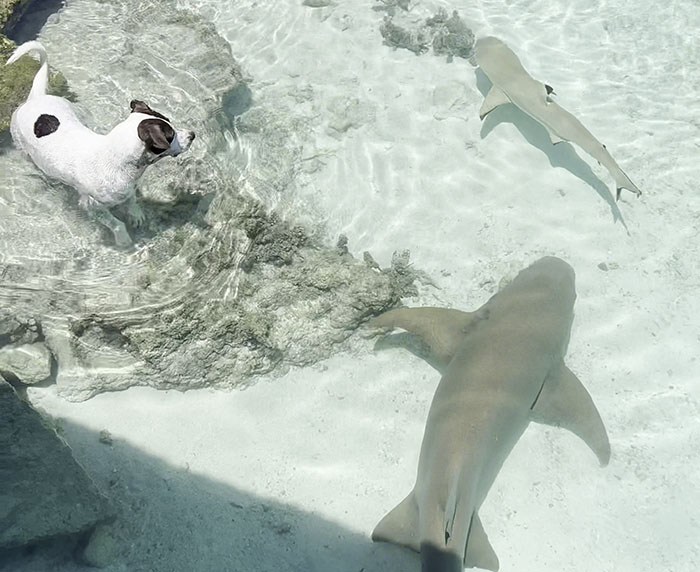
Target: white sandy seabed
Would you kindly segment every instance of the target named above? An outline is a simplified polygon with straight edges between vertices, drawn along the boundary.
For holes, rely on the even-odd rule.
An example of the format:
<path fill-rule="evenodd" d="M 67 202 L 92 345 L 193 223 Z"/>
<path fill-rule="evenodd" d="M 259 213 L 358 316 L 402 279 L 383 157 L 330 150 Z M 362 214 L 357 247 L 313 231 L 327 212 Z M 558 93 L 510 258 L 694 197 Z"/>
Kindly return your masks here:
<path fill-rule="evenodd" d="M 413 13 L 431 16 L 439 6 L 456 10 L 477 36 L 497 35 L 513 48 L 532 75 L 554 86 L 561 105 L 573 112 L 606 146 L 644 193 L 639 200 L 626 191 L 615 205 L 610 175 L 580 150 L 566 143 L 552 148 L 543 129 L 513 107 L 497 110 L 483 126 L 477 115 L 483 97 L 473 66 L 465 60 L 415 54 L 381 45 L 381 14 L 370 0 L 336 1 L 326 8 L 305 7 L 300 1 L 180 1 L 211 19 L 255 82 L 251 86 L 258 99 L 279 97 L 281 112 L 304 112 L 317 118 L 311 138 L 322 161 L 297 181 L 295 197 L 286 205 L 326 219 L 329 238 L 345 232 L 354 253 L 369 249 L 383 266 L 396 248 L 409 248 L 414 264 L 433 279 L 410 304 L 476 309 L 496 291 L 498 283 L 545 254 L 563 257 L 576 269 L 578 298 L 567 363 L 589 389 L 606 424 L 613 449 L 611 464 L 602 470 L 584 443 L 562 430 L 531 424 L 507 460 L 479 513 L 504 571 L 613 572 L 690 572 L 700 569 L 700 270 L 700 193 L 697 182 L 700 171 L 700 8 L 695 0 L 529 0 L 418 3 Z M 60 401 L 49 388 L 30 391 L 33 402 L 60 420 L 66 438 L 96 481 L 130 503 L 125 552 L 109 571 L 409 571 L 421 568 L 414 555 L 393 546 L 371 544 L 372 527 L 412 488 L 427 409 L 439 377 L 428 365 L 401 349 L 374 352 L 369 340 L 365 351 L 337 356 L 313 368 L 294 370 L 239 392 L 159 392 L 141 388 L 97 397 L 79 404 Z M 357 105 L 359 120 L 339 131 L 333 124 L 337 106 Z M 103 429 L 112 435 L 112 446 L 97 442 Z"/>

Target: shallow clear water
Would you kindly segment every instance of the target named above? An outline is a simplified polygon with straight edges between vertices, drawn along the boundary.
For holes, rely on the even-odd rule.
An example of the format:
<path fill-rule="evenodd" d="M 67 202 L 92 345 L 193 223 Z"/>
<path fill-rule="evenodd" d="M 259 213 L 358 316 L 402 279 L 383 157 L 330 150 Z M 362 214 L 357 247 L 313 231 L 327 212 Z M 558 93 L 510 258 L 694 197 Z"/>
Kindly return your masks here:
<path fill-rule="evenodd" d="M 610 175 L 574 145 L 551 146 L 545 129 L 511 106 L 482 124 L 477 115 L 488 84 L 468 60 L 393 49 L 381 43 L 382 1 L 338 0 L 316 9 L 297 0 L 271 1 L 178 0 L 173 2 L 72 0 L 39 33 L 53 66 L 65 75 L 90 126 L 103 131 L 123 118 L 135 96 L 198 134 L 188 154 L 152 167 L 140 183 L 143 195 L 157 206 L 187 197 L 216 196 L 206 212 L 161 217 L 139 235 L 133 253 L 114 249 L 107 234 L 79 210 L 70 189 L 49 183 L 17 150 L 5 148 L 0 156 L 0 304 L 53 316 L 80 315 L 99 309 L 147 315 L 169 305 L 185 305 L 194 291 L 219 299 L 236 290 L 236 271 L 224 275 L 193 265 L 199 255 L 235 242 L 238 230 L 225 223 L 229 200 L 239 191 L 289 220 L 319 231 L 329 245 L 344 233 L 354 254 L 368 249 L 384 267 L 395 250 L 409 248 L 414 265 L 429 277 L 409 304 L 475 309 L 496 291 L 498 284 L 541 255 L 554 254 L 567 259 L 577 271 L 576 317 L 567 362 L 594 396 L 613 441 L 613 464 L 593 474 L 589 458 L 567 456 L 582 445 L 529 428 L 494 486 L 483 513 L 506 570 L 695 570 L 700 562 L 697 520 L 700 423 L 698 356 L 700 194 L 697 190 L 700 125 L 700 10 L 695 0 L 652 3 L 640 0 L 414 2 L 402 21 L 407 27 L 443 9 L 458 11 L 477 37 L 493 33 L 511 45 L 532 75 L 554 86 L 559 101 L 596 135 L 645 194 L 637 201 L 628 193 L 616 204 Z M 328 411 L 328 425 L 381 427 L 377 442 L 350 444 L 352 461 L 373 447 L 382 450 L 352 478 L 365 497 L 347 500 L 339 474 L 354 470 L 352 462 L 324 465 L 322 451 L 314 458 L 291 432 L 264 426 L 284 457 L 284 470 L 263 455 L 241 462 L 239 482 L 260 471 L 275 474 L 249 484 L 254 493 L 306 506 L 364 535 L 376 521 L 372 502 L 387 510 L 411 484 L 416 452 L 401 454 L 404 439 L 418 447 L 425 410 L 412 402 L 429 403 L 435 374 L 402 357 L 363 358 L 329 363 L 342 373 L 310 373 L 316 393 L 305 400 L 306 373 L 291 374 L 288 410 L 275 413 L 288 422 L 313 425 L 319 410 Z M 337 496 L 330 502 L 308 481 L 333 474 L 322 483 Z M 215 232 L 199 235 L 194 215 L 205 216 Z M 304 437 L 327 430 L 336 443 L 348 432 L 313 426 Z M 525 470 L 533 458 L 544 468 L 536 484 Z M 200 468 L 227 479 L 216 459 Z M 250 92 L 238 91 L 234 57 Z M 219 401 L 203 397 L 202 419 Z M 310 555 L 308 569 L 322 569 L 323 557 Z M 173 235 L 183 233 L 183 250 L 171 249 Z M 251 437 L 250 455 L 266 444 Z M 304 479 L 295 479 L 296 464 L 304 462 Z M 375 386 L 380 380 L 392 393 L 386 398 Z M 401 421 L 386 420 L 385 404 Z M 336 404 L 339 387 L 349 402 Z M 174 410 L 187 416 L 188 404 Z"/>
<path fill-rule="evenodd" d="M 472 113 L 483 97 L 474 84 L 474 68 L 467 62 L 383 48 L 378 30 L 384 13 L 379 2 L 335 3 L 320 9 L 298 3 L 180 1 L 164 10 L 149 2 L 70 2 L 43 28 L 40 38 L 50 53 L 51 63 L 67 77 L 89 124 L 104 131 L 124 116 L 129 99 L 139 97 L 165 112 L 178 124 L 197 130 L 199 138 L 187 157 L 150 169 L 141 186 L 145 197 L 168 200 L 186 172 L 189 193 L 218 192 L 232 181 L 268 206 L 303 223 L 325 225 L 329 242 L 344 232 L 357 252 L 368 249 L 384 264 L 397 247 L 406 247 L 429 265 L 445 250 L 437 232 L 452 236 L 472 217 L 484 222 L 479 240 L 450 245 L 458 254 L 495 256 L 512 247 L 499 227 L 513 205 L 493 196 L 522 185 L 513 175 L 519 164 L 540 164 L 541 180 L 527 181 L 528 186 L 560 188 L 582 181 L 599 194 L 588 197 L 591 208 L 622 215 L 611 199 L 607 175 L 567 149 L 541 152 L 543 131 L 519 118 L 529 143 L 503 149 L 499 134 L 479 139 L 484 132 Z M 671 32 L 675 22 L 697 19 L 691 2 L 672 2 L 653 9 L 623 4 L 482 2 L 459 12 L 476 34 L 495 33 L 516 47 L 533 74 L 548 78 L 604 141 L 612 141 L 628 172 L 639 173 L 651 153 L 649 141 L 670 151 L 654 162 L 669 174 L 663 184 L 680 190 L 691 182 L 692 157 L 672 150 L 698 128 L 686 111 L 695 106 L 695 77 L 686 61 L 697 53 L 691 36 Z M 112 280 L 128 290 L 153 245 L 140 239 L 138 255 L 115 252 L 101 229 L 85 219 L 64 189 L 36 193 L 47 185 L 16 151 L 5 153 L 2 187 L 8 215 L 3 252 L 9 263 L 27 259 L 27 269 L 16 281 L 30 286 L 43 275 L 61 277 L 104 295 Z M 253 107 L 243 120 L 245 132 L 235 135 L 232 116 L 250 105 L 226 94 L 232 87 L 231 52 L 251 81 Z M 448 2 L 426 2 L 414 7 L 407 21 L 423 19 L 441 7 L 454 9 Z M 631 125 L 617 141 L 604 114 L 612 109 Z M 17 242 L 13 223 L 29 229 L 33 240 Z M 534 216 L 556 226 L 558 214 L 544 208 Z M 36 250 L 55 265 L 37 270 Z M 399 222 L 404 219 L 422 221 L 406 230 Z M 668 130 L 653 129 L 661 115 Z M 23 204 L 37 219 L 28 224 Z"/>

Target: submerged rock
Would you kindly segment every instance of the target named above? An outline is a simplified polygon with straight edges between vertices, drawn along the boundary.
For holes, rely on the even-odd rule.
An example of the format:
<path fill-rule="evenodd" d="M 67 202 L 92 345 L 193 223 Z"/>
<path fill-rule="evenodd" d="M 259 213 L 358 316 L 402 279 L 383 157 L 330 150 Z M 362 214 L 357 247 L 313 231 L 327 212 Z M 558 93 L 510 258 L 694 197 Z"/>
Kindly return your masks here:
<path fill-rule="evenodd" d="M 405 28 L 395 24 L 391 16 L 385 16 L 380 29 L 385 44 L 394 48 L 398 48 L 407 49 L 418 55 L 425 53 L 429 50 L 431 39 L 430 35 L 422 26 L 412 29 Z"/>
<path fill-rule="evenodd" d="M 32 384 L 40 382 L 48 378 L 51 372 L 51 355 L 49 351 L 43 343 L 34 343 L 15 346 L 7 346 L 0 348 L 0 374 L 7 379 L 8 375 L 17 379 L 24 384 Z"/>
<path fill-rule="evenodd" d="M 427 20 L 426 24 L 435 29 L 432 44 L 435 55 L 446 55 L 449 62 L 455 56 L 466 59 L 470 59 L 473 55 L 475 42 L 475 37 L 473 33 L 461 19 L 455 10 L 449 18 L 445 10 L 441 9 L 436 15 Z"/>
<path fill-rule="evenodd" d="M 91 479 L 74 459 L 69 448 L 43 420 L 39 414 L 26 402 L 21 400 L 10 385 L 0 380 L 0 480 L 2 487 L 0 498 L 0 560 L 3 551 L 17 547 L 26 546 L 61 537 L 69 538 L 90 532 L 97 524 L 109 520 L 113 515 L 113 510 L 108 501 L 98 490 Z"/>
<path fill-rule="evenodd" d="M 328 6 L 332 3 L 331 2 L 330 0 L 303 0 L 302 4 L 313 8 L 324 7 Z"/>
<path fill-rule="evenodd" d="M 38 323 L 35 318 L 12 312 L 9 308 L 0 307 L 0 348 L 7 344 L 25 344 L 32 343 L 40 339 L 41 335 Z"/>
<path fill-rule="evenodd" d="M 475 41 L 474 34 L 461 19 L 455 10 L 451 16 L 441 7 L 435 15 L 425 20 L 420 20 L 402 15 L 395 18 L 393 10 L 388 13 L 380 27 L 380 31 L 384 39 L 384 43 L 395 48 L 407 49 L 418 55 L 428 52 L 431 46 L 436 55 L 446 55 L 449 62 L 455 56 L 467 59 L 472 58 Z"/>
<path fill-rule="evenodd" d="M 375 0 L 378 2 L 372 8 L 373 10 L 378 11 L 385 11 L 388 15 L 392 16 L 396 13 L 396 9 L 398 8 L 404 11 L 409 11 L 416 0 Z"/>
<path fill-rule="evenodd" d="M 219 197 L 213 211 L 226 214 L 226 226 L 188 227 L 186 232 L 175 232 L 156 238 L 154 248 L 166 257 L 177 251 L 194 275 L 179 296 L 155 305 L 144 302 L 156 298 L 148 291 L 163 279 L 157 264 L 147 269 L 141 293 L 134 298 L 134 309 L 120 312 L 95 312 L 79 318 L 47 319 L 42 322 L 46 342 L 58 360 L 57 384 L 60 395 L 72 400 L 83 400 L 99 392 L 139 385 L 185 390 L 202 387 L 233 388 L 251 383 L 253 376 L 293 366 L 308 365 L 329 357 L 335 351 L 352 347 L 352 334 L 366 319 L 399 303 L 400 297 L 415 294 L 413 274 L 405 254 L 398 256 L 390 268 L 383 271 L 356 259 L 342 249 L 327 247 L 301 229 L 265 212 L 258 204 L 246 198 Z"/>

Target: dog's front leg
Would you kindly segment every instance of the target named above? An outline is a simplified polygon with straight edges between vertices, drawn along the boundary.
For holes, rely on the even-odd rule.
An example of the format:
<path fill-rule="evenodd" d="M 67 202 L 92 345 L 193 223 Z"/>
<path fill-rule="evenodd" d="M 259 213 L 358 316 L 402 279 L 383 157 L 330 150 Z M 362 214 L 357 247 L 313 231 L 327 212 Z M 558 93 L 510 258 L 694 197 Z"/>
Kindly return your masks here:
<path fill-rule="evenodd" d="M 131 195 L 126 203 L 126 213 L 129 219 L 129 221 L 133 226 L 137 228 L 142 226 L 145 220 L 145 215 L 137 200 L 135 195 Z"/>
<path fill-rule="evenodd" d="M 110 230 L 112 231 L 117 246 L 124 248 L 132 245 L 133 242 L 125 227 L 124 223 L 115 217 L 107 208 L 101 207 L 93 207 L 92 212 L 96 219 Z"/>

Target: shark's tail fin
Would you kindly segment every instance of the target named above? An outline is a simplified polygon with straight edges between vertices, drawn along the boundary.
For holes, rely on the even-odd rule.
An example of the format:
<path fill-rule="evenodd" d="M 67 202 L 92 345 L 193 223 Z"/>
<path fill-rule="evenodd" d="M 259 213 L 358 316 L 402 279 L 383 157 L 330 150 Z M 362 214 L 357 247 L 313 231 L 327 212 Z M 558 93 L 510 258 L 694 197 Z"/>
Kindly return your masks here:
<path fill-rule="evenodd" d="M 23 56 L 31 52 L 35 52 L 39 54 L 40 68 L 35 77 L 28 98 L 34 97 L 38 95 L 44 95 L 48 92 L 49 74 L 46 50 L 40 42 L 36 41 L 29 41 L 17 47 L 5 64 L 8 65 L 13 63 Z"/>
<path fill-rule="evenodd" d="M 420 551 L 420 545 L 418 532 L 419 520 L 418 508 L 413 490 L 407 497 L 386 515 L 378 524 L 375 528 L 372 534 L 372 541 L 377 541 L 393 543 L 416 551 Z"/>

